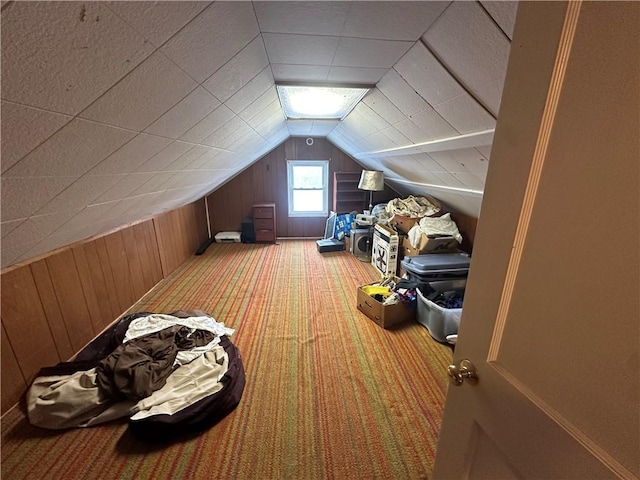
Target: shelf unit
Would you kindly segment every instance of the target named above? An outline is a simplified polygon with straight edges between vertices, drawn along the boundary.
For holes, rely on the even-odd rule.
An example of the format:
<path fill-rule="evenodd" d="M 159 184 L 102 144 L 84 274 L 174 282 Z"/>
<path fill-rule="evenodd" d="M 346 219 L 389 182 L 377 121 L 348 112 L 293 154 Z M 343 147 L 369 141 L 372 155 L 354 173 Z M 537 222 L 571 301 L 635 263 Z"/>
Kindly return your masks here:
<path fill-rule="evenodd" d="M 358 188 L 361 172 L 334 172 L 333 195 L 333 211 L 339 214 L 348 213 L 354 211 L 361 212 L 368 206 L 369 192 L 359 189 Z"/>

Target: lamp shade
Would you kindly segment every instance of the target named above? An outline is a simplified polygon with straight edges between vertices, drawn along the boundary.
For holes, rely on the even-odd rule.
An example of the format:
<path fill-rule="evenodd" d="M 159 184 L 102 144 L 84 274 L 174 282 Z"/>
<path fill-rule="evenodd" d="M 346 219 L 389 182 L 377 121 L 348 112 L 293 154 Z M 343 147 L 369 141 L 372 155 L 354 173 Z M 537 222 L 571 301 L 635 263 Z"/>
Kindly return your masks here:
<path fill-rule="evenodd" d="M 369 191 L 380 191 L 384 190 L 384 176 L 382 171 L 370 170 L 362 170 L 361 177 L 358 186 L 359 189 Z"/>

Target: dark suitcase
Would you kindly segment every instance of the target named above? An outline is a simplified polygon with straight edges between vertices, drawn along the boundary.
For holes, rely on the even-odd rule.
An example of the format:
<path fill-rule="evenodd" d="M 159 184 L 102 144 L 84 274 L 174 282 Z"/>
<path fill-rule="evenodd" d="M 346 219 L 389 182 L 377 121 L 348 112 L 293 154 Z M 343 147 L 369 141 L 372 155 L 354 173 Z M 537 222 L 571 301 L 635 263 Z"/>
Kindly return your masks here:
<path fill-rule="evenodd" d="M 470 256 L 462 252 L 452 253 L 426 254 L 405 257 L 401 262 L 401 264 L 407 274 L 409 279 L 426 282 L 467 277 L 470 263 Z"/>

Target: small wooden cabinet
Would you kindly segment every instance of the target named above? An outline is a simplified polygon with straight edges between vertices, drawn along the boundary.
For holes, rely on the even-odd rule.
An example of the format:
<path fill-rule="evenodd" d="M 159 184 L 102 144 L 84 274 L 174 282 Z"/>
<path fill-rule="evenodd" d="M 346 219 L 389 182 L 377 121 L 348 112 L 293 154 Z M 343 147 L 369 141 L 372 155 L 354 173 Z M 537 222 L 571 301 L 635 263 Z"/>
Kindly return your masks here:
<path fill-rule="evenodd" d="M 256 242 L 266 242 L 275 243 L 276 239 L 276 214 L 275 203 L 258 203 L 253 205 L 253 218 Z"/>
<path fill-rule="evenodd" d="M 334 172 L 333 195 L 333 211 L 339 214 L 348 213 L 353 211 L 362 212 L 368 205 L 369 192 L 358 189 L 361 172 Z"/>

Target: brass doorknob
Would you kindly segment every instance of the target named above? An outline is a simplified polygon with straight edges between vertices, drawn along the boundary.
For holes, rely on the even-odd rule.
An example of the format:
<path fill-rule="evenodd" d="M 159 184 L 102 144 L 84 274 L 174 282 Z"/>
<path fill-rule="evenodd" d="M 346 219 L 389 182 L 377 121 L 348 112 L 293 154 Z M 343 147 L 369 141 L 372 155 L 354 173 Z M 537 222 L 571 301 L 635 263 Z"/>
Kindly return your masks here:
<path fill-rule="evenodd" d="M 450 381 L 453 385 L 458 386 L 462 385 L 462 384 L 466 378 L 468 382 L 476 383 L 478 378 L 476 369 L 473 363 L 469 359 L 464 359 L 459 362 L 460 365 L 450 364 L 447 369 Z"/>

